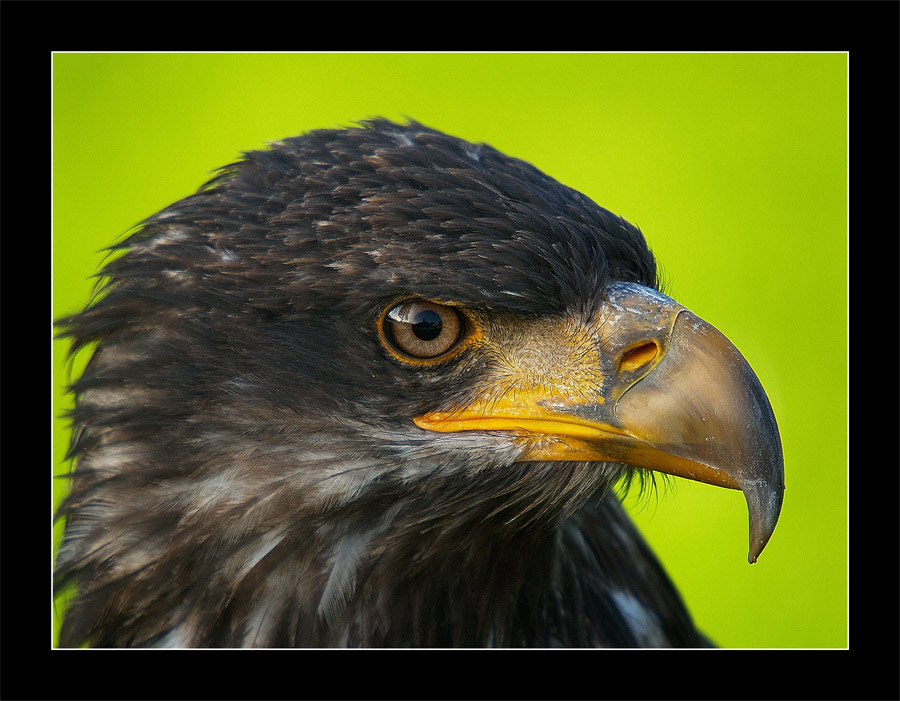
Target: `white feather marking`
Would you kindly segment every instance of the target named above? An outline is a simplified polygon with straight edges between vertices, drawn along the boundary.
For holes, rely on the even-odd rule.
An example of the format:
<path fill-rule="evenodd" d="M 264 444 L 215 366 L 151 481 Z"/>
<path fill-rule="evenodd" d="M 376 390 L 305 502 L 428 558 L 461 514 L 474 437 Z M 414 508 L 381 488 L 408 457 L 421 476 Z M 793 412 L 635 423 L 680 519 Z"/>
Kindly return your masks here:
<path fill-rule="evenodd" d="M 189 238 L 189 234 L 184 227 L 177 225 L 171 225 L 163 232 L 144 241 L 134 244 L 134 247 L 140 247 L 151 250 L 163 245 L 167 245 L 177 243 L 185 240 Z"/>
<path fill-rule="evenodd" d="M 666 643 L 659 626 L 659 621 L 655 614 L 644 607 L 642 603 L 630 594 L 620 590 L 612 592 L 611 597 L 626 623 L 642 647 L 664 647 Z"/>
<path fill-rule="evenodd" d="M 355 588 L 357 571 L 361 563 L 361 556 L 369 542 L 369 537 L 351 533 L 340 539 L 335 547 L 334 562 L 321 595 L 317 611 L 319 616 L 331 621 L 339 615 L 350 599 Z"/>
<path fill-rule="evenodd" d="M 170 649 L 177 648 L 186 648 L 191 647 L 185 624 L 179 624 L 171 630 L 165 635 L 154 643 L 153 647 L 158 648 L 166 648 Z"/>
<path fill-rule="evenodd" d="M 399 146 L 414 146 L 413 142 L 409 136 L 403 133 L 397 132 L 393 132 L 392 134 Z"/>
<path fill-rule="evenodd" d="M 267 596 L 264 595 L 257 598 L 254 603 L 255 605 L 253 610 L 248 618 L 244 631 L 243 642 L 245 646 L 252 646 L 266 645 L 269 637 L 273 622 L 273 616 L 269 614 L 273 607 Z"/>
<path fill-rule="evenodd" d="M 259 542 L 255 544 L 253 551 L 241 562 L 240 568 L 237 573 L 237 578 L 242 578 L 248 573 L 273 550 L 284 540 L 286 533 L 286 528 L 280 528 L 272 531 L 262 536 Z"/>

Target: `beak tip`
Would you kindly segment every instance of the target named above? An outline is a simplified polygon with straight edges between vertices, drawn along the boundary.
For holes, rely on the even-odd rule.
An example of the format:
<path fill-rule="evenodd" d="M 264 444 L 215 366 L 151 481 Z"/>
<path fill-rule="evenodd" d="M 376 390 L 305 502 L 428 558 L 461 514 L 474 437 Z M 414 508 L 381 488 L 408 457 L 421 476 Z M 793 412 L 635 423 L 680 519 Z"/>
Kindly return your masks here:
<path fill-rule="evenodd" d="M 765 495 L 765 499 L 761 499 L 762 495 L 752 493 L 746 494 L 750 515 L 750 546 L 748 556 L 748 563 L 754 564 L 772 536 L 780 515 L 783 498 L 783 487 L 779 489 L 772 489 Z"/>
<path fill-rule="evenodd" d="M 751 540 L 748 555 L 748 563 L 752 565 L 756 563 L 760 555 L 768 542 L 768 538 L 761 540 L 751 535 Z"/>

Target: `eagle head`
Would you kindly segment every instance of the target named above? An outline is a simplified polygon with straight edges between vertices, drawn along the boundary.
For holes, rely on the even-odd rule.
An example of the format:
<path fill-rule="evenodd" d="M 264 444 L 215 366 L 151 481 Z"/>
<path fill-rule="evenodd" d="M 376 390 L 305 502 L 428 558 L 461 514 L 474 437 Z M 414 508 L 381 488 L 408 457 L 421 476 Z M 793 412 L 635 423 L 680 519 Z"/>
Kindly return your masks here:
<path fill-rule="evenodd" d="M 759 382 L 738 350 L 713 327 L 660 291 L 654 258 L 638 228 L 522 161 L 422 126 L 374 120 L 354 128 L 314 131 L 244 155 L 195 193 L 156 213 L 119 244 L 103 272 L 106 284 L 86 309 L 60 322 L 74 349 L 94 345 L 91 361 L 74 384 L 71 492 L 60 511 L 67 525 L 57 561 L 57 585 L 76 584 L 62 629 L 62 645 L 133 646 L 462 646 L 703 645 L 676 592 L 609 489 L 620 479 L 655 471 L 742 490 L 750 512 L 750 560 L 757 558 L 776 525 L 784 489 L 781 447 L 774 416 Z"/>

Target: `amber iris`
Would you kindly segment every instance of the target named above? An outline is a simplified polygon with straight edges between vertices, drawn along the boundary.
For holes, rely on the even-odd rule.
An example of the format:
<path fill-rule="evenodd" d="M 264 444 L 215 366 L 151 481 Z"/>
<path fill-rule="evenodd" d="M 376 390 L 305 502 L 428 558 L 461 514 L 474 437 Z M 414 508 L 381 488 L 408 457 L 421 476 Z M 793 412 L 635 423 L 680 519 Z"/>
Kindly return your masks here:
<path fill-rule="evenodd" d="M 384 329 L 386 338 L 398 352 L 417 359 L 437 359 L 455 347 L 463 336 L 465 329 L 464 319 L 459 311 L 453 307 L 423 300 L 413 300 L 397 305 L 389 310 L 385 318 Z"/>

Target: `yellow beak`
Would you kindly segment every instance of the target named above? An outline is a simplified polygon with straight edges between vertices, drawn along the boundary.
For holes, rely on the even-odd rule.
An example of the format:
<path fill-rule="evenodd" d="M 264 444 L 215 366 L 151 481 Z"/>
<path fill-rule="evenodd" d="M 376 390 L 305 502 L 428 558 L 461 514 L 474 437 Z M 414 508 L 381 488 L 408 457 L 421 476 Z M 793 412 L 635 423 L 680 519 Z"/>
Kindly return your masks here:
<path fill-rule="evenodd" d="M 457 410 L 429 413 L 413 419 L 420 428 L 443 432 L 468 431 L 512 431 L 524 447 L 521 460 L 613 461 L 743 491 L 750 515 L 750 562 L 754 563 L 770 538 L 780 514 L 784 491 L 783 460 L 779 431 L 768 399 L 759 381 L 742 355 L 720 332 L 663 294 L 633 283 L 617 283 L 611 286 L 603 309 L 594 317 L 599 340 L 595 371 L 569 384 L 578 391 L 563 392 L 539 385 L 474 402 Z"/>

